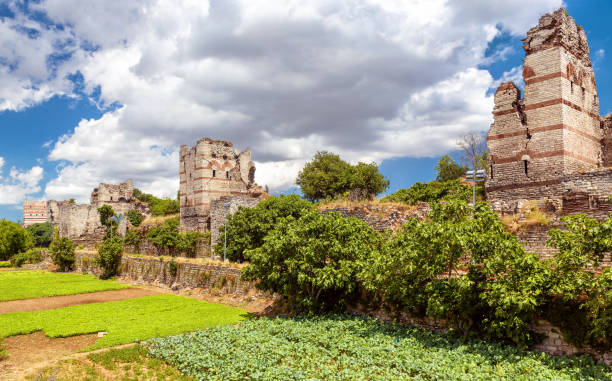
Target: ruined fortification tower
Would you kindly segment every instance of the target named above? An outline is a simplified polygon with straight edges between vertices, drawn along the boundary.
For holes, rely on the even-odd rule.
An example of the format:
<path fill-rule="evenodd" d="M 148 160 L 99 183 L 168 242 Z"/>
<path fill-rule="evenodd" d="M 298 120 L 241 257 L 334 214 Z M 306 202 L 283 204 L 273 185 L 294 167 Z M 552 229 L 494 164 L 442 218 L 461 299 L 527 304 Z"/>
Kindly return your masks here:
<path fill-rule="evenodd" d="M 249 149 L 241 152 L 233 147 L 232 142 L 212 140 L 208 138 L 204 138 L 199 140 L 195 146 L 190 149 L 186 145 L 181 146 L 180 157 L 180 224 L 182 229 L 186 231 L 204 231 L 209 230 L 211 202 L 225 196 L 246 196 L 251 194 L 259 188 L 254 183 L 255 167 L 251 159 L 251 153 Z"/>
<path fill-rule="evenodd" d="M 488 134 L 489 160 L 489 176 L 486 182 L 488 199 L 519 198 L 537 198 L 547 195 L 547 189 L 554 193 L 559 191 L 558 186 L 566 175 L 592 170 L 602 166 L 602 131 L 600 127 L 599 108 L 596 85 L 585 32 L 563 8 L 553 13 L 544 15 L 537 26 L 529 30 L 523 44 L 526 55 L 524 62 L 523 76 L 525 83 L 525 93 L 522 99 L 519 89 L 511 82 L 502 83 L 495 94 L 494 122 Z"/>

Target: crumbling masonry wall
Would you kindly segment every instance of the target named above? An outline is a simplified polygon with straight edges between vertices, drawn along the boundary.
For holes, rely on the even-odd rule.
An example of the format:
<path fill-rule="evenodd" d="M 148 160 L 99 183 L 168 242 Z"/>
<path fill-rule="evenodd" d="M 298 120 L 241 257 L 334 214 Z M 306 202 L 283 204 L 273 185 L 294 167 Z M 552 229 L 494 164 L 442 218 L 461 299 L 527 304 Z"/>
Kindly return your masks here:
<path fill-rule="evenodd" d="M 524 40 L 525 57 L 523 75 L 525 82 L 525 93 L 522 99 L 519 89 L 512 82 L 502 83 L 495 95 L 494 122 L 488 134 L 489 158 L 489 177 L 486 182 L 487 198 L 492 199 L 508 199 L 518 196 L 524 198 L 535 198 L 558 195 L 555 188 L 548 187 L 561 184 L 563 176 L 592 170 L 603 166 L 602 143 L 603 135 L 599 113 L 599 104 L 593 69 L 589 57 L 589 49 L 585 33 L 567 13 L 563 8 L 553 13 L 544 15 L 537 26 L 531 29 Z"/>
<path fill-rule="evenodd" d="M 214 140 L 205 138 L 199 140 L 195 146 L 189 149 L 186 145 L 181 146 L 180 159 L 180 225 L 182 230 L 206 232 L 211 228 L 211 202 L 225 196 L 245 197 L 257 199 L 265 193 L 254 183 L 255 167 L 251 159 L 251 153 L 249 149 L 242 152 L 234 148 L 231 142 Z"/>
<path fill-rule="evenodd" d="M 241 196 L 223 196 L 216 200 L 211 201 L 210 210 L 210 222 L 211 244 L 211 250 L 218 241 L 224 239 L 223 235 L 220 233 L 219 228 L 223 226 L 227 220 L 228 216 L 238 211 L 240 207 L 250 208 L 254 207 L 261 201 L 257 198 L 239 195 Z"/>

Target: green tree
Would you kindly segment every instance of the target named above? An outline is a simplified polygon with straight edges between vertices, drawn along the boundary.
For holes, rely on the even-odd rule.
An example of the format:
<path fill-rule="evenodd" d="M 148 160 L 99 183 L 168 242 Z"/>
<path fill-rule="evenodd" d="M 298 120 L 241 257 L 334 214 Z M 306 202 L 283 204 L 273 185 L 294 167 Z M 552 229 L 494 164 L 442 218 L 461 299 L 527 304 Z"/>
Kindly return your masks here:
<path fill-rule="evenodd" d="M 105 240 L 98 250 L 98 257 L 96 257 L 95 261 L 103 270 L 101 278 L 103 279 L 107 279 L 113 276 L 117 275 L 118 269 L 121 262 L 124 247 L 123 246 L 123 240 L 117 236 Z"/>
<path fill-rule="evenodd" d="M 300 187 L 305 198 L 311 201 L 315 201 L 335 197 L 342 194 L 350 189 L 351 183 L 351 165 L 340 158 L 340 156 L 326 151 L 319 151 L 315 155 L 312 161 L 307 163 L 303 169 L 299 172 L 296 182 Z"/>
<path fill-rule="evenodd" d="M 12 256 L 18 253 L 26 251 L 33 246 L 33 240 L 29 232 L 20 225 L 14 222 L 4 219 L 0 219 L 0 261 L 8 260 Z"/>
<path fill-rule="evenodd" d="M 132 209 L 128 211 L 126 215 L 128 219 L 132 226 L 137 227 L 141 224 L 144 219 L 144 218 L 143 214 L 142 214 L 137 211 L 133 209 Z"/>
<path fill-rule="evenodd" d="M 175 217 L 173 218 L 169 218 L 162 224 L 149 230 L 146 237 L 149 242 L 153 243 L 156 247 L 159 255 L 163 249 L 171 250 L 176 247 L 179 239 L 179 233 L 178 229 L 179 225 L 179 219 Z"/>
<path fill-rule="evenodd" d="M 286 195 L 288 196 L 271 197 L 263 201 L 253 208 L 240 208 L 237 212 L 232 215 L 228 216 L 227 229 L 227 258 L 233 261 L 243 262 L 244 258 L 244 252 L 261 246 L 267 234 L 274 229 L 278 221 L 286 217 L 291 216 L 297 219 L 306 211 L 313 209 L 313 205 L 309 202 L 301 198 L 297 195 Z M 224 243 L 221 239 L 214 247 L 216 254 L 222 256 L 224 249 Z M 224 228 L 222 225 L 219 231 L 223 238 Z"/>
<path fill-rule="evenodd" d="M 194 231 L 187 232 L 179 232 L 176 247 L 177 251 L 183 253 L 188 257 L 195 257 L 196 255 L 197 244 L 202 240 L 210 237 L 210 233 L 208 232 L 205 234 L 200 232 Z"/>
<path fill-rule="evenodd" d="M 365 259 L 378 249 L 381 242 L 380 235 L 364 222 L 353 217 L 346 218 L 338 213 L 332 212 L 322 214 L 315 210 L 309 210 L 297 219 L 291 216 L 281 219 L 264 240 L 263 245 L 253 250 L 246 251 L 245 256 L 251 262 L 242 271 L 243 280 L 257 281 L 256 287 L 263 290 L 274 292 L 284 296 L 297 308 L 310 312 L 333 310 L 342 308 L 348 297 L 356 291 L 357 285 L 356 277 Z"/>
<path fill-rule="evenodd" d="M 140 235 L 134 231 L 132 230 L 128 230 L 124 238 L 124 245 L 127 246 L 131 246 L 137 253 L 139 245 L 142 239 Z"/>
<path fill-rule="evenodd" d="M 360 162 L 351 168 L 351 176 L 350 189 L 358 189 L 364 192 L 365 199 L 371 199 L 383 192 L 387 189 L 390 183 L 379 171 L 377 164 L 374 163 L 368 164 Z"/>
<path fill-rule="evenodd" d="M 48 222 L 44 223 L 37 223 L 29 226 L 25 229 L 29 232 L 33 239 L 34 245 L 38 247 L 48 247 L 53 239 L 53 227 L 51 223 Z"/>
<path fill-rule="evenodd" d="M 434 169 L 437 171 L 436 181 L 443 182 L 458 179 L 464 176 L 468 168 L 466 166 L 462 166 L 457 163 L 448 155 L 443 155 L 438 162 Z"/>
<path fill-rule="evenodd" d="M 101 207 L 97 209 L 100 219 L 100 223 L 104 226 L 109 227 L 111 226 L 111 222 L 110 218 L 116 215 L 111 205 L 102 205 Z"/>
<path fill-rule="evenodd" d="M 72 270 L 74 265 L 75 259 L 75 254 L 74 256 L 75 248 L 74 243 L 70 239 L 63 237 L 65 238 L 55 238 L 49 247 L 53 263 L 59 266 L 60 271 L 64 272 Z"/>

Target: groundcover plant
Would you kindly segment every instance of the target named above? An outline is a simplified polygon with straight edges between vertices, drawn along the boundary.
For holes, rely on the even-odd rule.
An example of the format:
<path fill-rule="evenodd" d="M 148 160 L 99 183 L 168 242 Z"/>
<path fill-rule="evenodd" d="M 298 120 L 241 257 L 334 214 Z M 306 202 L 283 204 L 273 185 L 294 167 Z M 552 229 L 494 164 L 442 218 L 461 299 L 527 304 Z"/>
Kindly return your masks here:
<path fill-rule="evenodd" d="M 131 286 L 123 284 L 110 280 L 104 281 L 97 278 L 92 275 L 69 273 L 56 273 L 45 271 L 35 271 L 8 271 L 0 273 L 0 302 L 5 301 L 34 298 L 76 294 L 119 289 L 131 288 Z"/>
<path fill-rule="evenodd" d="M 384 323 L 374 319 L 343 316 L 329 316 L 310 318 L 265 318 L 243 322 L 238 325 L 219 327 L 182 335 L 149 340 L 144 344 L 153 355 L 167 361 L 187 375 L 206 380 L 233 380 L 242 379 L 275 380 L 317 379 L 334 380 L 433 380 L 612 380 L 612 370 L 602 365 L 595 365 L 590 358 L 572 358 L 554 357 L 539 353 L 519 350 L 515 347 L 477 341 L 466 341 L 447 335 L 414 328 L 403 328 Z"/>

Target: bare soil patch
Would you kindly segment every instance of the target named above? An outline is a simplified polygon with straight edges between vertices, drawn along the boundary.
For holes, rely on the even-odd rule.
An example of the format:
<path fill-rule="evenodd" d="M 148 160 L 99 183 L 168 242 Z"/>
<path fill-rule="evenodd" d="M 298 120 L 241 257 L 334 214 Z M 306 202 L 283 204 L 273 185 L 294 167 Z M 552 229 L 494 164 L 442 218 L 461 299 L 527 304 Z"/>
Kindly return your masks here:
<path fill-rule="evenodd" d="M 116 301 L 141 297 L 159 294 L 160 292 L 149 289 L 134 288 L 126 289 L 105 291 L 82 294 L 59 296 L 0 302 L 0 314 L 15 312 L 29 312 L 43 310 L 52 309 L 74 305 L 95 303 L 112 301 Z"/>
<path fill-rule="evenodd" d="M 82 335 L 64 338 L 49 338 L 42 332 L 36 332 L 31 334 L 15 336 L 7 338 L 2 341 L 2 345 L 6 348 L 9 355 L 8 359 L 0 361 L 0 379 L 5 380 L 16 379 L 20 377 L 16 376 L 37 364 L 44 363 L 52 359 L 56 359 L 79 351 L 93 345 L 98 338 L 97 334 Z"/>

